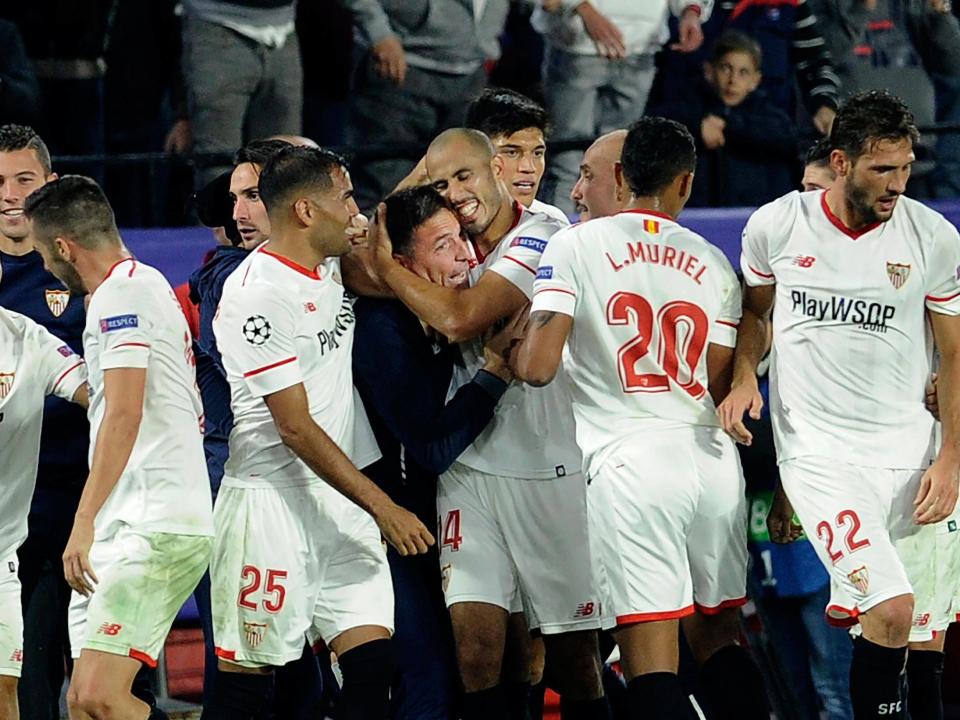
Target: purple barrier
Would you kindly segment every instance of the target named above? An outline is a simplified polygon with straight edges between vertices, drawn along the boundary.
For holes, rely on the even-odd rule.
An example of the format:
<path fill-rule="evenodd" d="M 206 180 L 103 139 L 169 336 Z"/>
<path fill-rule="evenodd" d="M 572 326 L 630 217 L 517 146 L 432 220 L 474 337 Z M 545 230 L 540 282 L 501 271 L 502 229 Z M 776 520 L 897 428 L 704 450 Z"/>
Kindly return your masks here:
<path fill-rule="evenodd" d="M 141 260 L 160 269 L 174 286 L 186 281 L 195 268 L 200 265 L 206 252 L 214 247 L 214 240 L 210 230 L 202 227 L 151 229 L 134 229 L 121 231 L 124 239 L 131 251 Z M 739 268 L 739 259 L 741 232 L 753 208 L 725 208 L 721 209 L 691 209 L 684 212 L 680 219 L 681 223 L 698 233 L 723 250 L 735 268 Z M 956 226 L 960 227 L 960 201 L 929 202 L 930 206 L 942 213 Z"/>

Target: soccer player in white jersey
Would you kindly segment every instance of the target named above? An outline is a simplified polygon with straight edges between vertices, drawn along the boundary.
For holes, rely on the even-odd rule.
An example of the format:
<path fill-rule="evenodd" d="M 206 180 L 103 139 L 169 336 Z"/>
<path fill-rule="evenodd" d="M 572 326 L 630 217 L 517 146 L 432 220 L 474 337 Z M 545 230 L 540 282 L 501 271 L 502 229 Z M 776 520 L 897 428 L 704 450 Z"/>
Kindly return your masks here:
<path fill-rule="evenodd" d="M 543 202 L 536 198 L 545 169 L 546 159 L 546 136 L 548 128 L 548 117 L 545 109 L 533 100 L 515 91 L 503 88 L 487 88 L 468 105 L 465 126 L 482 132 L 489 137 L 503 166 L 502 179 L 515 200 L 532 211 L 542 213 L 567 226 L 570 220 L 560 208 Z"/>
<path fill-rule="evenodd" d="M 461 677 L 466 688 L 463 719 L 507 717 L 508 695 L 523 704 L 521 693 L 508 692 L 501 680 L 509 613 L 519 609 L 515 599 L 521 589 L 544 638 L 548 662 L 556 672 L 554 686 L 563 698 L 565 718 L 604 718 L 609 711 L 602 690 L 596 636 L 601 611 L 590 562 L 581 456 L 576 446 L 568 401 L 560 388 L 540 390 L 514 386 L 503 396 L 490 425 L 439 480 L 438 497 L 441 572 L 452 621 Z M 460 344 L 468 378 L 482 365 L 482 334 L 527 305 L 540 256 L 550 236 L 563 227 L 559 222 L 528 210 L 514 200 L 501 179 L 502 164 L 487 136 L 475 130 L 459 128 L 443 132 L 430 144 L 425 167 L 433 184 L 450 204 L 471 241 L 476 261 L 470 272 L 470 288 L 440 287 L 414 274 L 395 261 L 381 215 L 373 232 L 377 270 L 381 278 L 422 321 Z"/>
<path fill-rule="evenodd" d="M 5 477 L 0 487 L 0 719 L 11 720 L 18 718 L 17 689 L 23 658 L 23 627 L 17 549 L 27 537 L 27 519 L 37 474 L 42 416 L 45 396 L 54 395 L 87 406 L 86 367 L 83 360 L 67 345 L 41 326 L 24 316 L 0 307 L 0 463 Z"/>
<path fill-rule="evenodd" d="M 772 415 L 783 489 L 832 578 L 834 600 L 827 613 L 839 620 L 859 619 L 863 635 L 855 640 L 850 692 L 856 718 L 904 717 L 900 678 L 914 614 L 913 587 L 893 544 L 954 512 L 960 459 L 957 388 L 960 381 L 960 236 L 941 215 L 903 196 L 914 158 L 913 145 L 918 136 L 910 111 L 898 99 L 880 91 L 854 95 L 841 108 L 832 129 L 830 163 L 838 178 L 829 190 L 788 195 L 755 211 L 744 229 L 741 264 L 747 286 L 731 393 L 719 408 L 724 427 L 743 443 L 752 439 L 741 423 L 744 411 L 758 417 L 761 401 L 754 372 L 763 349 L 763 320 L 773 306 Z M 943 428 L 943 446 L 933 458 L 933 419 L 924 407 L 924 387 L 931 369 L 931 344 L 934 339 L 941 355 L 938 395 Z"/>
<path fill-rule="evenodd" d="M 574 226 L 552 237 L 539 267 L 527 333 L 514 361 L 518 377 L 535 386 L 549 385 L 563 364 L 571 383 L 578 442 L 584 453 L 590 526 L 605 587 L 603 598 L 628 682 L 631 711 L 638 717 L 661 719 L 687 718 L 690 709 L 678 678 L 678 624 L 680 620 L 702 669 L 705 688 L 720 718 L 768 718 L 762 678 L 746 651 L 736 644 L 739 608 L 746 600 L 746 508 L 744 482 L 735 446 L 719 426 L 713 402 L 727 391 L 740 308 L 738 279 L 721 251 L 675 222 L 689 196 L 696 162 L 694 140 L 682 125 L 662 118 L 646 117 L 629 129 L 616 179 L 630 201 L 625 212 Z"/>
<path fill-rule="evenodd" d="M 71 718 L 152 718 L 160 715 L 130 693 L 131 682 L 142 663 L 155 667 L 171 624 L 208 565 L 213 529 L 209 485 L 202 445 L 202 406 L 196 386 L 191 340 L 186 322 L 169 284 L 158 271 L 134 260 L 121 241 L 110 206 L 98 185 L 87 177 L 67 176 L 43 186 L 28 197 L 25 204 L 34 242 L 47 268 L 75 294 L 90 294 L 83 340 L 90 385 L 91 459 L 89 472 L 64 555 L 65 578 L 74 590 L 69 619 L 72 652 L 76 659 L 68 695 Z"/>
<path fill-rule="evenodd" d="M 337 657 L 344 682 L 337 709 L 349 718 L 385 718 L 393 664 L 389 645 L 393 621 L 393 592 L 380 532 L 403 555 L 425 552 L 434 539 L 413 514 L 399 507 L 351 463 L 355 411 L 351 359 L 354 322 L 352 300 L 344 294 L 339 258 L 349 252 L 357 210 L 348 173 L 340 157 L 317 148 L 289 147 L 270 157 L 259 178 L 259 192 L 269 214 L 271 239 L 250 254 L 226 282 L 213 328 L 230 384 L 235 425 L 230 437 L 230 452 L 215 512 L 216 538 L 211 569 L 214 632 L 220 669 L 212 700 L 205 708 L 204 718 L 261 717 L 271 698 L 273 669 L 300 657 L 305 639 L 322 639 Z"/>

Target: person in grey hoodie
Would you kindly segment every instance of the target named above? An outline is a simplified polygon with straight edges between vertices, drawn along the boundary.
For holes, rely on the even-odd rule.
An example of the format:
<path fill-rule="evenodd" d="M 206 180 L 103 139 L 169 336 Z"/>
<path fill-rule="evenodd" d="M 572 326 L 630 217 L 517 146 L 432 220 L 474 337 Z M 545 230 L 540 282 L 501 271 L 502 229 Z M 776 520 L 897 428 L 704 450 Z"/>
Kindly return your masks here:
<path fill-rule="evenodd" d="M 372 143 L 408 143 L 425 147 L 441 130 L 462 125 L 468 103 L 477 96 L 486 84 L 485 62 L 499 57 L 498 35 L 502 32 L 509 7 L 509 0 L 340 0 L 354 15 L 360 53 L 355 71 L 347 139 L 349 145 L 360 148 Z M 413 168 L 420 153 L 413 159 L 401 158 L 353 164 L 352 176 L 360 209 L 369 209 L 390 192 Z"/>

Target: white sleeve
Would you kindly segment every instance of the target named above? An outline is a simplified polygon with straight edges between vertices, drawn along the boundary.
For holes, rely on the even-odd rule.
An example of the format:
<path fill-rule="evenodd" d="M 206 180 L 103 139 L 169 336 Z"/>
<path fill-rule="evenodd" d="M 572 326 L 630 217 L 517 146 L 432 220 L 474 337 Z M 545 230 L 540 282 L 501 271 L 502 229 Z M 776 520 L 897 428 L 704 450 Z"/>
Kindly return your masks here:
<path fill-rule="evenodd" d="M 533 289 L 533 302 L 531 308 L 531 313 L 538 311 L 551 311 L 574 316 L 579 289 L 574 245 L 579 234 L 574 227 L 554 235 L 549 242 L 543 255 L 537 274 Z"/>
<path fill-rule="evenodd" d="M 153 326 L 150 317 L 145 313 L 144 286 L 137 281 L 118 278 L 102 285 L 95 294 L 87 311 L 95 320 L 99 334 L 100 364 L 103 370 L 118 368 L 147 368 L 151 347 Z"/>
<path fill-rule="evenodd" d="M 948 315 L 960 315 L 960 235 L 955 227 L 945 219 L 941 220 L 934 233 L 934 249 L 928 267 L 927 285 L 925 289 L 926 297 L 926 307 L 931 311 Z"/>
<path fill-rule="evenodd" d="M 722 263 L 723 275 L 724 279 L 720 285 L 721 305 L 718 316 L 713 321 L 708 338 L 710 343 L 732 348 L 736 346 L 737 332 L 742 315 L 742 297 L 740 285 L 734 272 L 724 256 L 718 258 Z"/>
<path fill-rule="evenodd" d="M 752 214 L 748 220 L 742 234 L 741 254 L 740 263 L 745 282 L 752 287 L 776 284 L 775 276 L 771 266 L 770 257 L 770 242 L 766 230 L 769 225 L 771 206 L 765 206 Z"/>
<path fill-rule="evenodd" d="M 262 397 L 301 383 L 303 379 L 298 360 L 295 341 L 296 331 L 294 310 L 297 306 L 286 299 L 285 295 L 275 287 L 253 284 L 222 298 L 218 315 L 214 322 L 214 329 L 219 349 L 228 372 L 235 373 L 243 378 L 250 392 L 256 397 Z"/>
<path fill-rule="evenodd" d="M 512 239 L 506 251 L 489 269 L 513 283 L 530 299 L 533 295 L 533 285 L 542 256 L 550 238 L 559 228 L 559 224 L 540 222 L 531 225 L 520 234 Z"/>
<path fill-rule="evenodd" d="M 77 389 L 88 380 L 85 361 L 65 343 L 39 324 L 24 318 L 27 322 L 24 344 L 37 363 L 36 367 L 45 387 L 44 394 L 58 396 L 68 401 L 72 399 Z"/>

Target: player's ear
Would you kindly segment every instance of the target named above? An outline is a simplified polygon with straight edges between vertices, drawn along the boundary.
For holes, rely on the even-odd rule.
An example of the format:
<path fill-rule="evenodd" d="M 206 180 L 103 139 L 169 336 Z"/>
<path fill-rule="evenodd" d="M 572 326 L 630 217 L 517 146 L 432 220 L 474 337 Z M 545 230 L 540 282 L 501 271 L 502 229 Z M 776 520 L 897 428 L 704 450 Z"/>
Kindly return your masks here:
<path fill-rule="evenodd" d="M 294 212 L 298 220 L 302 225 L 307 226 L 312 225 L 314 216 L 312 203 L 308 198 L 302 197 L 296 200 L 293 206 Z"/>
<path fill-rule="evenodd" d="M 70 261 L 73 256 L 73 249 L 70 241 L 66 238 L 60 236 L 56 236 L 53 242 L 53 246 L 58 256 L 65 260 Z"/>
<path fill-rule="evenodd" d="M 54 172 L 51 172 L 46 178 L 46 182 L 48 183 L 54 181 L 58 179 L 58 174 Z"/>
<path fill-rule="evenodd" d="M 492 158 L 491 163 L 491 168 L 493 172 L 495 178 L 499 179 L 503 176 L 504 166 L 503 161 L 499 154 L 497 154 Z"/>
<path fill-rule="evenodd" d="M 615 191 L 617 202 L 622 202 L 631 195 L 626 180 L 624 176 L 622 164 L 619 160 L 614 163 Z"/>
<path fill-rule="evenodd" d="M 689 198 L 692 191 L 694 176 L 694 172 L 688 172 L 678 177 L 678 192 L 681 203 L 685 204 Z"/>
<path fill-rule="evenodd" d="M 845 176 L 849 173 L 852 164 L 848 155 L 843 150 L 835 149 L 832 150 L 829 158 L 830 166 L 838 177 Z"/>

